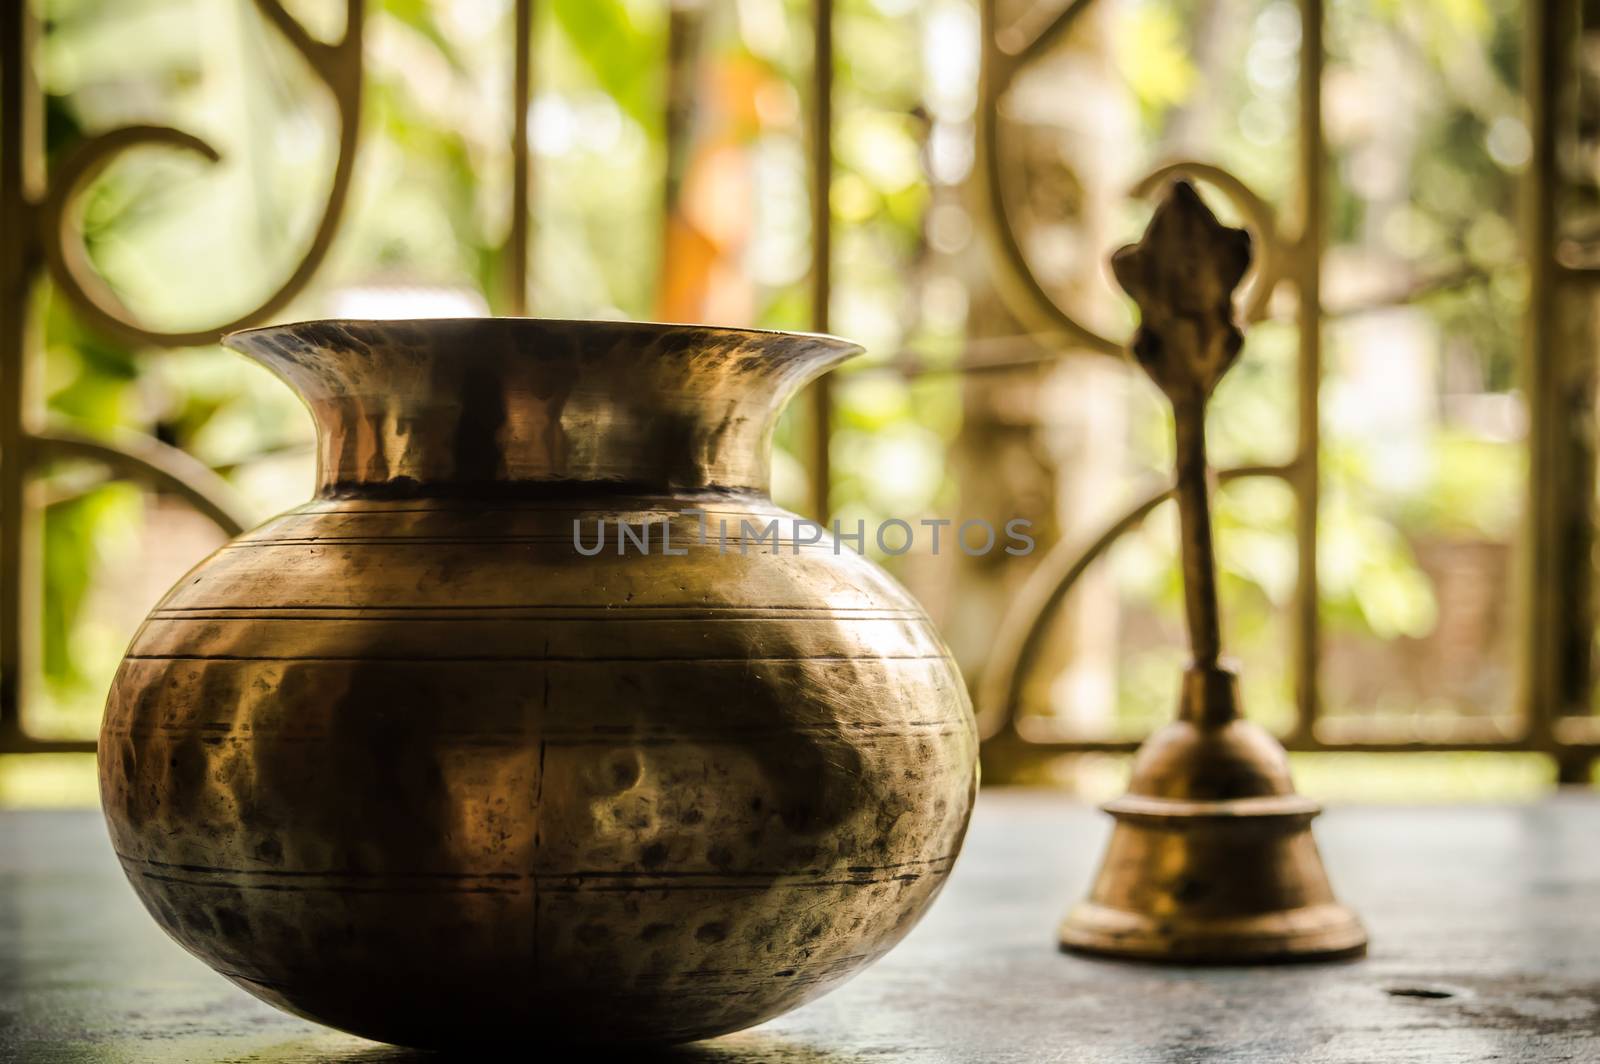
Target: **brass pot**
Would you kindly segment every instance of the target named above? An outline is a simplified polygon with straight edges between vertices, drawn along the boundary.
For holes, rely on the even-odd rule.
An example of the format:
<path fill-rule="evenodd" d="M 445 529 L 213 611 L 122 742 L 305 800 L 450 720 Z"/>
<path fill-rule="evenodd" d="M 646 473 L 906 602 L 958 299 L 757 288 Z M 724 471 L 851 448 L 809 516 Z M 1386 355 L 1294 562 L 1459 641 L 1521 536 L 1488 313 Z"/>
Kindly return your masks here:
<path fill-rule="evenodd" d="M 927 618 L 902 589 L 845 543 L 796 544 L 793 520 L 767 497 L 771 432 L 779 409 L 801 386 L 857 349 L 834 338 L 683 326 L 489 319 L 451 321 L 310 323 L 236 333 L 226 341 L 282 376 L 309 404 L 320 437 L 316 498 L 236 540 L 196 567 L 159 604 L 134 639 L 110 695 L 99 744 L 102 800 L 115 848 L 140 899 L 173 938 L 242 988 L 286 1010 L 374 1039 L 416 1046 L 507 1040 L 681 1042 L 745 1028 L 818 996 L 882 955 L 906 934 L 940 889 L 960 846 L 976 790 L 976 736 L 963 681 Z M 782 539 L 752 542 L 775 519 Z"/>

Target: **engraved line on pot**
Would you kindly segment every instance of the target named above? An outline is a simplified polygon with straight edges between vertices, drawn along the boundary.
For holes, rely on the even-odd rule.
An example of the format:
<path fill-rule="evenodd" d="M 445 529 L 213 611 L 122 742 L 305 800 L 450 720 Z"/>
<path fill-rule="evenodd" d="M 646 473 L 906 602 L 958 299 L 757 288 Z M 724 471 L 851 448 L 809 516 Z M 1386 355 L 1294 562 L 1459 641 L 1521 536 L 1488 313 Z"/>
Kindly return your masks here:
<path fill-rule="evenodd" d="M 651 506 L 647 505 L 618 506 L 612 493 L 595 495 L 590 505 L 558 505 L 550 501 L 529 499 L 518 502 L 500 502 L 477 505 L 475 500 L 437 499 L 434 505 L 412 506 L 393 506 L 380 499 L 342 499 L 337 501 L 359 503 L 353 506 L 332 506 L 329 500 L 314 500 L 286 512 L 283 517 L 334 515 L 382 515 L 412 513 L 460 515 L 515 512 L 614 516 L 620 514 L 669 518 L 683 517 L 686 513 L 674 505 Z M 752 505 L 747 509 L 694 509 L 709 516 L 728 517 L 747 517 L 758 516 L 788 518 L 793 516 L 778 508 L 763 495 L 751 492 L 732 492 L 717 498 L 743 497 Z M 409 502 L 423 502 L 428 500 L 405 500 Z"/>
<path fill-rule="evenodd" d="M 734 665 L 758 663 L 825 662 L 860 661 L 864 662 L 948 660 L 945 654 L 901 655 L 872 654 L 852 656 L 832 655 L 802 656 L 759 656 L 724 658 L 648 656 L 644 657 L 616 657 L 531 656 L 527 655 L 503 656 L 490 655 L 437 657 L 401 656 L 287 656 L 144 654 L 128 653 L 124 660 L 145 660 L 333 662 L 376 662 L 444 664 L 472 664 L 486 662 L 514 662 L 568 664 L 673 663 L 700 665 Z"/>
<path fill-rule="evenodd" d="M 728 871 L 714 868 L 646 871 L 597 869 L 529 872 L 366 872 L 358 870 L 304 870 L 258 869 L 165 862 L 119 852 L 115 855 L 123 862 L 167 870 L 203 874 L 254 876 L 273 878 L 320 878 L 377 879 L 408 878 L 449 881 L 483 879 L 510 881 L 553 879 L 613 878 L 664 879 L 702 878 L 720 880 L 740 878 L 769 879 L 776 877 L 822 877 L 840 870 L 827 868 L 807 868 L 788 870 L 759 869 Z M 842 870 L 856 876 L 912 868 L 936 869 L 953 863 L 958 855 L 951 853 L 936 857 L 874 865 L 851 865 Z"/>
<path fill-rule="evenodd" d="M 711 734 L 661 737 L 653 736 L 630 737 L 629 742 L 640 747 L 662 748 L 687 744 L 702 747 L 743 745 L 753 738 L 783 738 L 807 734 L 838 735 L 838 730 L 815 730 L 792 728 L 787 731 L 753 735 L 743 734 L 725 739 Z M 210 747 L 227 743 L 237 746 L 255 743 L 327 743 L 330 737 L 326 733 L 306 734 L 258 732 L 248 735 L 202 736 L 200 742 Z M 524 748 L 529 736 L 500 739 L 493 736 L 457 735 L 430 733 L 430 738 L 460 746 L 507 749 Z M 965 734 L 964 726 L 942 730 L 913 733 L 895 732 L 856 736 L 856 742 L 878 745 L 897 739 L 943 738 Z M 588 747 L 616 748 L 619 744 L 615 736 L 596 736 L 545 740 L 551 746 L 564 749 Z M 139 732 L 106 732 L 131 737 L 151 734 Z"/>
<path fill-rule="evenodd" d="M 329 535 L 273 538 L 263 537 L 235 541 L 224 546 L 222 550 L 258 549 L 283 546 L 384 546 L 500 544 L 557 544 L 571 547 L 573 536 L 569 535 L 549 534 L 500 535 L 476 537 L 454 536 L 343 536 Z M 742 537 L 730 534 L 717 540 L 709 539 L 703 544 L 693 539 L 686 539 L 675 544 L 682 549 L 728 547 L 723 553 L 737 553 L 732 549 L 750 545 L 758 553 L 775 553 L 779 547 L 797 552 L 800 548 L 836 553 L 832 543 L 825 539 L 802 541 L 791 538 L 768 538 Z M 660 551 L 630 548 L 625 551 L 605 547 L 602 557 L 663 556 Z"/>
<path fill-rule="evenodd" d="M 776 889 L 806 890 L 916 882 L 926 877 L 939 878 L 948 874 L 948 869 L 931 869 L 926 872 L 901 873 L 890 876 L 790 881 L 757 876 L 753 882 L 683 882 L 593 883 L 581 877 L 552 883 L 548 874 L 536 874 L 524 880 L 535 893 L 646 893 L 663 894 L 697 892 L 766 892 Z M 144 870 L 135 870 L 144 879 L 196 888 L 283 893 L 325 893 L 371 895 L 459 894 L 520 895 L 528 892 L 529 887 L 507 888 L 423 883 L 406 885 L 364 886 L 345 883 L 258 883 L 219 879 L 215 880 L 191 879 Z"/>
<path fill-rule="evenodd" d="M 199 888 L 286 893 L 329 893 L 373 895 L 438 894 L 444 895 L 467 894 L 487 894 L 514 895 L 524 893 L 522 889 L 504 889 L 491 887 L 435 886 L 423 884 L 376 887 L 343 884 L 335 885 L 295 885 L 287 883 L 241 883 L 228 880 L 204 881 L 162 874 L 147 870 L 136 870 L 138 875 L 145 879 L 165 883 Z"/>
<path fill-rule="evenodd" d="M 880 885 L 896 883 L 909 884 L 927 878 L 941 878 L 948 874 L 949 869 L 931 869 L 927 872 L 898 874 L 885 877 L 868 877 L 791 882 L 777 882 L 765 881 L 749 884 L 727 883 L 594 883 L 583 880 L 547 884 L 545 875 L 535 876 L 538 891 L 553 893 L 685 893 L 697 891 L 769 891 L 775 889 L 818 889 Z"/>
<path fill-rule="evenodd" d="M 719 739 L 711 733 L 676 736 L 593 736 L 589 738 L 547 739 L 550 745 L 562 749 L 577 749 L 581 747 L 619 747 L 619 737 L 639 747 L 661 747 L 684 746 L 708 747 L 740 746 L 751 739 L 784 738 L 787 733 L 770 732 L 740 735 L 729 739 Z M 329 742 L 327 733 L 300 734 L 289 731 L 259 731 L 252 734 L 228 734 L 224 736 L 202 736 L 199 741 L 206 746 L 247 746 L 253 742 Z M 503 739 L 490 736 L 427 733 L 427 738 L 460 746 L 470 746 L 509 750 L 522 749 L 531 737 L 526 735 Z M 871 742 L 877 746 L 899 739 L 939 739 L 963 733 L 959 727 L 938 731 L 889 731 L 885 733 L 856 736 L 859 742 Z M 841 731 L 804 728 L 792 728 L 788 734 L 838 735 Z M 152 731 L 119 731 L 113 734 L 134 738 L 156 734 Z M 162 733 L 181 737 L 181 729 Z"/>
<path fill-rule="evenodd" d="M 557 742 L 592 739 L 632 739 L 653 738 L 698 741 L 723 737 L 780 737 L 792 734 L 834 734 L 839 732 L 878 729 L 962 728 L 966 725 L 965 719 L 928 721 L 831 721 L 812 724 L 790 723 L 765 727 L 728 725 L 721 722 L 702 731 L 665 727 L 654 729 L 625 725 L 611 727 L 599 725 L 587 730 L 540 729 L 536 731 L 518 729 L 465 731 L 435 730 L 412 732 L 432 738 L 514 738 L 526 740 L 537 735 L 544 740 Z M 318 738 L 328 733 L 310 731 L 300 732 L 273 731 L 248 726 L 240 727 L 231 722 L 200 721 L 196 722 L 159 722 L 136 728 L 106 728 L 105 735 L 141 736 L 209 731 L 219 738 L 231 735 L 282 738 Z M 893 737 L 898 732 L 881 732 Z"/>
<path fill-rule="evenodd" d="M 784 605 L 753 607 L 711 604 L 628 604 L 624 607 L 598 607 L 588 604 L 401 604 L 379 605 L 332 605 L 314 604 L 233 606 L 223 607 L 193 606 L 165 606 L 153 612 L 166 613 L 190 611 L 265 611 L 290 609 L 324 611 L 396 611 L 419 610 L 439 611 L 514 610 L 588 611 L 599 617 L 614 618 L 627 616 L 639 611 L 680 610 L 689 613 L 725 612 L 740 617 L 747 615 L 755 616 L 768 612 L 810 612 L 822 615 L 879 613 L 897 616 L 926 617 L 922 610 L 914 608 L 899 609 L 874 607 Z"/>
<path fill-rule="evenodd" d="M 720 616 L 701 616 L 688 611 L 677 615 L 631 617 L 620 609 L 608 615 L 574 616 L 477 617 L 465 612 L 395 616 L 374 616 L 385 607 L 354 607 L 373 611 L 363 616 L 331 617 L 305 612 L 294 606 L 261 607 L 262 612 L 256 613 L 253 608 L 220 608 L 192 607 L 181 610 L 156 610 L 150 617 L 178 624 L 222 620 L 281 621 L 310 621 L 329 624 L 412 623 L 478 623 L 500 624 L 522 620 L 539 623 L 605 624 L 613 631 L 618 624 L 661 622 L 668 623 L 744 623 L 762 621 L 789 624 L 824 624 L 830 619 L 828 615 L 784 617 L 751 613 Z M 931 621 L 919 615 L 907 613 L 869 614 L 861 611 L 850 618 L 856 621 L 914 622 L 932 625 Z"/>
<path fill-rule="evenodd" d="M 603 526 L 655 531 L 667 528 L 693 536 L 677 542 L 692 546 L 711 546 L 716 539 L 732 544 L 747 540 L 760 543 L 793 543 L 794 535 L 742 535 L 743 527 L 761 532 L 770 526 L 815 529 L 827 534 L 837 522 L 842 532 L 846 527 L 842 521 L 818 522 L 767 513 L 726 514 L 740 520 L 736 523 L 720 521 L 714 530 L 708 521 L 705 540 L 700 540 L 699 523 L 687 523 L 686 529 L 673 520 L 677 515 L 630 511 L 625 515 L 607 515 L 579 528 L 580 533 Z M 269 530 L 283 529 L 288 532 L 317 522 L 282 520 L 235 539 L 235 543 L 364 542 L 440 542 L 491 543 L 528 541 L 572 542 L 572 527 L 556 532 L 543 531 L 503 532 L 481 535 L 427 531 L 420 521 L 410 529 L 388 534 L 375 531 L 347 534 L 320 532 L 276 536 L 267 534 Z M 909 526 L 914 534 L 917 527 L 938 528 L 942 537 L 954 538 L 962 524 L 996 526 L 980 518 L 969 521 L 922 519 L 916 525 L 892 518 L 879 524 Z M 800 542 L 805 546 L 826 541 L 810 539 Z M 367 523 L 343 522 L 346 528 Z M 872 527 L 860 519 L 856 528 Z M 529 522 L 537 528 L 546 522 Z"/>

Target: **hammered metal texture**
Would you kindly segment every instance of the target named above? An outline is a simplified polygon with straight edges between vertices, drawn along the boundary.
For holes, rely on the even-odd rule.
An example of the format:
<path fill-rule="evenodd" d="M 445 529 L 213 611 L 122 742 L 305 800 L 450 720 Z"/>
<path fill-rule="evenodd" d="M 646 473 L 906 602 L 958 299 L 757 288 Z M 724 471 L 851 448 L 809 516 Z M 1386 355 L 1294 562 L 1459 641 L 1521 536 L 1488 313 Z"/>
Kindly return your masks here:
<path fill-rule="evenodd" d="M 976 737 L 964 685 L 924 612 L 876 566 L 827 542 L 795 548 L 791 520 L 763 495 L 770 424 L 783 397 L 849 348 L 835 341 L 659 327 L 500 322 L 269 330 L 270 362 L 306 393 L 320 427 L 323 475 L 319 498 L 234 541 L 191 572 L 158 606 L 134 640 L 113 687 L 101 735 L 101 794 L 115 849 L 145 906 L 176 940 L 243 988 L 290 1011 L 378 1040 L 425 1047 L 476 1041 L 684 1041 L 744 1028 L 824 993 L 896 944 L 939 891 L 960 847 L 976 789 Z M 573 549 L 574 518 L 591 544 L 601 518 L 650 527 L 652 552 L 607 550 L 588 558 Z M 753 544 L 738 529 L 784 520 L 782 541 Z M 563 389 L 539 361 L 554 336 Z M 706 509 L 714 534 L 699 544 L 693 507 Z M 403 367 L 456 357 L 412 379 Z M 327 339 L 356 335 L 365 353 Z M 484 383 L 497 363 L 508 386 Z M 485 428 L 484 404 L 502 413 Z"/>

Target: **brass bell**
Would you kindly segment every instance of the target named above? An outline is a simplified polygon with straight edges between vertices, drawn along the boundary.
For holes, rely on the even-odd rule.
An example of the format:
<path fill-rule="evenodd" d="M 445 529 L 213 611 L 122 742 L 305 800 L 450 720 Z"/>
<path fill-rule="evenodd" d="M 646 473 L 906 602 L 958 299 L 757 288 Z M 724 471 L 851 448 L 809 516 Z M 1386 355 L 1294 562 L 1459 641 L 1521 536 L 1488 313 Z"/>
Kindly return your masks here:
<path fill-rule="evenodd" d="M 1248 233 L 1220 225 L 1191 185 L 1173 184 L 1140 243 L 1117 252 L 1111 263 L 1117 279 L 1139 305 L 1143 318 L 1132 347 L 1134 357 L 1173 403 L 1178 473 L 1174 490 L 1179 507 L 1187 624 L 1194 661 L 1184 677 L 1178 719 L 1150 736 L 1137 753 L 1127 794 L 1103 807 L 1116 819 L 1108 850 L 1088 900 L 1070 910 L 1059 932 L 1063 948 L 1132 959 L 1181 963 L 1247 963 L 1349 956 L 1365 952 L 1366 934 L 1358 918 L 1333 895 L 1309 825 L 1321 807 L 1294 792 L 1285 750 L 1267 731 L 1241 717 L 1236 674 L 1222 666 L 1204 429 L 1205 406 L 1217 382 L 1238 357 L 1243 337 L 1233 320 L 1232 295 L 1251 259 Z"/>
<path fill-rule="evenodd" d="M 1367 937 L 1357 916 L 1335 900 L 1309 825 L 1321 807 L 1294 792 L 1284 749 L 1267 731 L 1239 717 L 1236 675 L 1221 668 L 1191 670 L 1185 674 L 1179 719 L 1156 732 L 1138 751 L 1128 793 L 1103 807 L 1116 819 L 1108 850 L 1088 900 L 1072 908 L 1061 927 L 1061 945 L 1070 949 L 1135 959 L 1196 963 L 1243 963 L 1360 954 Z"/>

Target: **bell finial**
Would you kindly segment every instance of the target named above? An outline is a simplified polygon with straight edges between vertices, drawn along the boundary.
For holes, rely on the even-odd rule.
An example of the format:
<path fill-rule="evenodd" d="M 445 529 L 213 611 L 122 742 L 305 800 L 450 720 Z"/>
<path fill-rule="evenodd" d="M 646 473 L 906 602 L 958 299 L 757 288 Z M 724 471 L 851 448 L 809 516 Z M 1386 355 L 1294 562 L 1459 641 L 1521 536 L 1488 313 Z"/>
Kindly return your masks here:
<path fill-rule="evenodd" d="M 1249 232 L 1221 225 L 1190 182 L 1173 182 L 1140 241 L 1117 251 L 1110 261 L 1115 278 L 1141 309 L 1141 324 L 1131 344 L 1135 359 L 1175 405 L 1203 403 L 1237 359 L 1243 335 L 1234 320 L 1232 296 L 1252 261 Z"/>

